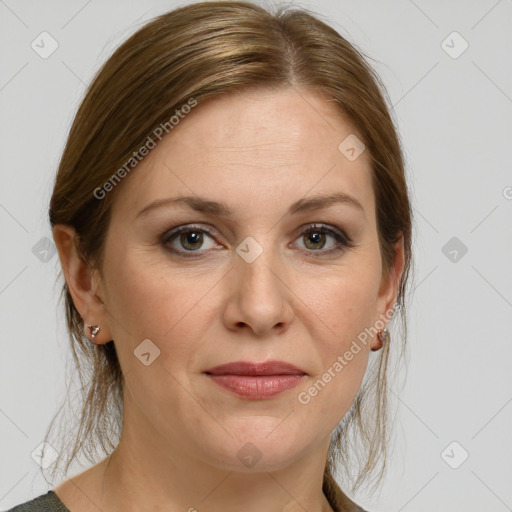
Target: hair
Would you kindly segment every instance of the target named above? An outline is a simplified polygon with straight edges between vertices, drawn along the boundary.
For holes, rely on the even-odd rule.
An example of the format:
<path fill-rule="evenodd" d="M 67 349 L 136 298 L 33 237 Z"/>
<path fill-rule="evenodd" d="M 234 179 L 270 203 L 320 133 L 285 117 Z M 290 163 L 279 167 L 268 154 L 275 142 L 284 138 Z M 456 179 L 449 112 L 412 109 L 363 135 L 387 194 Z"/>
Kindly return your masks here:
<path fill-rule="evenodd" d="M 405 262 L 398 289 L 396 305 L 401 319 L 402 341 L 391 344 L 403 355 L 406 337 L 405 293 L 412 260 L 411 247 L 412 213 L 408 195 L 401 144 L 386 102 L 387 92 L 377 74 L 365 60 L 365 55 L 316 15 L 302 8 L 279 6 L 272 12 L 252 3 L 235 1 L 210 1 L 187 5 L 154 18 L 120 45 L 98 71 L 77 111 L 60 162 L 49 207 L 49 218 L 52 229 L 57 223 L 72 226 L 78 235 L 77 246 L 85 262 L 101 272 L 104 246 L 112 205 L 123 183 L 119 183 L 100 200 L 95 192 L 113 177 L 114 172 L 124 166 L 154 131 L 192 98 L 200 104 L 207 99 L 253 87 L 287 87 L 302 91 L 320 92 L 340 110 L 361 136 L 371 159 L 379 244 L 384 272 L 391 270 L 395 255 L 393 244 L 403 237 Z M 80 453 L 95 463 L 98 446 L 106 456 L 115 449 L 122 427 L 123 393 L 124 382 L 113 339 L 105 344 L 91 344 L 84 335 L 84 324 L 64 281 L 61 297 L 65 298 L 66 320 L 76 372 L 80 379 L 80 416 L 72 444 L 68 442 L 69 430 L 64 434 L 53 474 L 66 454 L 65 474 Z M 389 436 L 388 372 L 390 345 L 386 343 L 375 357 L 375 368 L 369 372 L 351 408 L 333 434 L 324 473 L 324 486 L 340 467 L 356 473 L 352 490 L 368 480 L 382 482 Z M 47 432 L 51 432 L 59 409 Z M 362 451 L 354 453 L 357 441 Z"/>

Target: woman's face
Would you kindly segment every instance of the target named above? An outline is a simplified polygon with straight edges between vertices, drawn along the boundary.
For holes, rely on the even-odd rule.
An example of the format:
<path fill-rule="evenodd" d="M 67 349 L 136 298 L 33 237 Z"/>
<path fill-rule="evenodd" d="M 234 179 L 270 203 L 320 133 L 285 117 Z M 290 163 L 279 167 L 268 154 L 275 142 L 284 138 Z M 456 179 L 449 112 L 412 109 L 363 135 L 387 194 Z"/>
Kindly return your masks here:
<path fill-rule="evenodd" d="M 354 143 L 356 132 L 333 105 L 320 96 L 290 89 L 253 91 L 217 97 L 193 109 L 124 180 L 114 205 L 107 235 L 99 294 L 108 313 L 103 324 L 114 340 L 125 379 L 125 430 L 139 436 L 149 449 L 163 450 L 221 468 L 240 471 L 277 469 L 319 450 L 326 455 L 331 433 L 350 407 L 360 387 L 375 336 L 363 344 L 360 336 L 394 305 L 395 281 L 384 279 L 378 240 L 369 154 Z M 216 371 L 214 367 L 239 362 L 250 363 Z M 339 200 L 320 201 L 336 194 Z"/>

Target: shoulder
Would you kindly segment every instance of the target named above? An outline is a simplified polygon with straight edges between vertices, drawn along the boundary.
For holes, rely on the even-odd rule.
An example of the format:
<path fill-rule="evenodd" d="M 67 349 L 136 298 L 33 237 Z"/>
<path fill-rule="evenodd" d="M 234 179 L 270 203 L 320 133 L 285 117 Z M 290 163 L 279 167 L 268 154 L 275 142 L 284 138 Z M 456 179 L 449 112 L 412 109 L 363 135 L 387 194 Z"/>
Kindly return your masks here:
<path fill-rule="evenodd" d="M 359 506 L 354 503 L 352 508 L 349 510 L 352 512 L 371 512 Z"/>
<path fill-rule="evenodd" d="M 69 510 L 52 490 L 33 499 L 18 505 L 6 511 L 8 512 L 70 512 Z"/>
<path fill-rule="evenodd" d="M 343 492 L 329 470 L 324 473 L 323 491 L 334 512 L 369 512 L 359 506 L 354 502 Z"/>

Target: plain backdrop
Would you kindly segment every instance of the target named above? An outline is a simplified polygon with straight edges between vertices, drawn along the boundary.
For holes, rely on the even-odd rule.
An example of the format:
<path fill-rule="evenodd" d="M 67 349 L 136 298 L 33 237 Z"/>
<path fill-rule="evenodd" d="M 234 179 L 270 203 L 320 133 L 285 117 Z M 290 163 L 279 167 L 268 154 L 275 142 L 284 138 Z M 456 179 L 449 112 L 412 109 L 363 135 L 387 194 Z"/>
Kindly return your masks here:
<path fill-rule="evenodd" d="M 370 58 L 388 91 L 405 152 L 415 217 L 415 289 L 409 313 L 409 353 L 406 386 L 393 391 L 398 404 L 395 433 L 396 441 L 389 459 L 389 471 L 380 495 L 356 494 L 356 501 L 373 511 L 498 512 L 512 510 L 512 211 L 512 0 L 463 0 L 314 0 L 294 3 L 317 12 Z M 60 283 L 55 283 L 59 268 L 46 213 L 57 166 L 75 111 L 93 74 L 119 44 L 147 20 L 186 2 L 146 0 L 132 1 L 53 1 L 0 0 L 0 133 L 1 155 L 0 219 L 2 246 L 0 257 L 0 509 L 4 510 L 45 492 L 53 486 L 43 478 L 37 462 L 31 457 L 64 395 L 65 366 L 69 353 L 61 306 L 57 305 Z"/>

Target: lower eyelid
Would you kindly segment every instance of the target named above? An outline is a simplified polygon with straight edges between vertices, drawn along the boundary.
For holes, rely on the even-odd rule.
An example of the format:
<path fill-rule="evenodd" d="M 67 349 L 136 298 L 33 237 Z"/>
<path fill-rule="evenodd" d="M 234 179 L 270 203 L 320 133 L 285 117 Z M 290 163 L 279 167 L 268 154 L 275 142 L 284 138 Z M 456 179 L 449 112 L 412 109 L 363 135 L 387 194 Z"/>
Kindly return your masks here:
<path fill-rule="evenodd" d="M 336 242 L 337 246 L 327 250 L 312 250 L 304 249 L 304 251 L 314 255 L 318 252 L 318 256 L 325 255 L 332 253 L 339 252 L 354 246 L 349 237 L 344 234 L 340 233 L 329 227 L 322 225 L 311 225 L 304 228 L 294 240 L 294 242 L 304 236 L 308 233 L 317 231 L 333 237 Z M 196 227 L 192 225 L 184 227 L 184 229 L 176 228 L 176 230 L 167 231 L 162 237 L 162 244 L 175 254 L 181 255 L 186 254 L 193 255 L 211 251 L 211 249 L 199 249 L 195 251 L 180 250 L 169 247 L 169 243 L 175 239 L 182 233 L 197 231 L 211 238 L 217 246 L 222 245 L 218 243 L 214 234 L 210 231 L 202 227 Z"/>
<path fill-rule="evenodd" d="M 335 232 L 328 230 L 314 230 L 316 229 L 309 230 L 309 229 L 299 235 L 296 240 L 298 240 L 305 236 L 308 232 L 313 231 L 311 232 L 319 231 L 327 235 L 331 236 L 334 240 L 334 247 L 327 249 L 322 248 L 317 250 L 311 249 L 299 249 L 308 253 L 313 256 L 318 257 L 327 256 L 331 254 L 339 253 L 354 246 L 349 240 L 348 237 L 345 237 Z"/>

